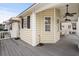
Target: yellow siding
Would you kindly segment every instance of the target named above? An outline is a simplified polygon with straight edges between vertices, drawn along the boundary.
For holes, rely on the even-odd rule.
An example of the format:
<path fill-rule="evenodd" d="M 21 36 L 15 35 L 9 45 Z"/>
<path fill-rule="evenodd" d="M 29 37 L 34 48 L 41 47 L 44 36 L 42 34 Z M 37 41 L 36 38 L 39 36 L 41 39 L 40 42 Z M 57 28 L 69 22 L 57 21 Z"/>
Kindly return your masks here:
<path fill-rule="evenodd" d="M 22 40 L 32 45 L 32 31 L 30 26 L 30 29 L 27 29 L 27 27 L 22 29 L 21 27 L 20 32 L 20 36 L 21 40 Z M 31 13 L 27 13 L 29 14 L 23 15 L 24 17 L 25 18 L 30 15 L 31 15 Z M 30 21 L 30 23 L 31 23 L 31 22 Z"/>
<path fill-rule="evenodd" d="M 32 33 L 31 29 L 29 29 L 23 28 L 25 29 L 21 29 L 20 32 L 20 38 L 24 41 L 32 45 Z"/>
<path fill-rule="evenodd" d="M 52 9 L 48 9 L 40 12 L 36 14 L 36 42 L 39 43 L 54 43 L 59 40 L 60 34 L 59 36 L 59 32 L 57 32 L 58 25 L 56 25 L 57 24 L 56 21 L 57 21 L 56 19 L 54 24 L 54 18 L 55 20 L 58 16 L 59 18 L 59 12 L 58 10 L 55 16 L 54 13 L 54 8 L 50 8 Z M 25 29 L 21 29 L 20 32 L 20 38 L 26 42 L 32 45 L 33 41 L 32 43 L 33 39 L 32 41 L 32 29 L 31 29 L 23 28 Z M 49 32 L 45 32 L 44 23 L 44 17 L 47 16 L 51 16 L 52 17 L 51 24 L 51 31 Z M 53 17 L 56 16 L 56 18 Z M 24 16 L 25 17 L 28 15 Z M 55 26 L 54 25 L 55 23 Z M 55 29 L 54 30 L 54 28 L 55 28 Z"/>
<path fill-rule="evenodd" d="M 37 17 L 36 18 L 37 20 L 36 20 L 37 22 L 36 23 L 37 23 L 37 42 L 40 42 L 40 43 L 54 43 L 59 40 L 60 37 L 60 34 L 59 31 L 56 30 L 58 29 L 58 26 L 56 22 L 57 20 L 55 20 L 55 23 L 54 23 L 54 19 L 56 19 L 56 18 L 54 18 L 54 16 L 57 17 L 61 16 L 59 15 L 59 10 L 58 9 L 56 15 L 54 15 L 54 8 L 49 9 L 42 11 L 41 12 L 37 13 Z M 51 20 L 51 32 L 45 32 L 45 30 L 44 30 L 45 28 L 44 28 L 44 16 L 51 16 L 52 17 L 52 20 Z M 54 27 L 54 24 L 55 24 L 55 27 Z M 56 31 L 54 32 L 54 30 Z M 55 28 L 55 29 L 54 29 Z"/>
<path fill-rule="evenodd" d="M 42 43 L 52 43 L 53 41 L 53 19 L 54 21 L 53 16 L 53 7 L 52 9 L 48 9 L 41 12 L 37 14 L 37 40 Z M 51 32 L 45 32 L 44 28 L 45 30 L 44 25 L 44 16 L 52 16 L 52 25 L 51 23 L 52 27 Z"/>

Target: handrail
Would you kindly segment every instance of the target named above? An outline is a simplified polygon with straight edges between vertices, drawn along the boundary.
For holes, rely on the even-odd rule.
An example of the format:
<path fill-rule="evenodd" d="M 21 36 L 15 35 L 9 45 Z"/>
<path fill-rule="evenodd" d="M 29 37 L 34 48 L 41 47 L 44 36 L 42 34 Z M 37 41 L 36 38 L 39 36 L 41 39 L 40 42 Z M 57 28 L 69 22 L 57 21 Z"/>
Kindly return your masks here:
<path fill-rule="evenodd" d="M 0 40 L 4 39 L 8 39 L 11 38 L 10 32 L 8 31 L 0 31 Z"/>

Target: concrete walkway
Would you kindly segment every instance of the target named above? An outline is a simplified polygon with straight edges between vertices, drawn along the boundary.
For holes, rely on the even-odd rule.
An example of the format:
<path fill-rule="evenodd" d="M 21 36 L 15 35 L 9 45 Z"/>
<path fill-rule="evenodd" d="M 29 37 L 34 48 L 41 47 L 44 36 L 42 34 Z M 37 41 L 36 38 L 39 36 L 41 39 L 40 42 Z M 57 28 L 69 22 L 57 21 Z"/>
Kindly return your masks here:
<path fill-rule="evenodd" d="M 79 50 L 76 48 L 75 47 L 73 43 L 69 41 L 66 37 L 62 37 L 61 40 L 60 40 L 55 44 L 44 44 L 44 46 L 38 47 L 33 47 L 30 45 L 26 43 L 21 40 L 13 40 L 15 39 L 11 40 L 12 39 L 2 40 L 0 42 L 0 55 L 3 56 L 79 56 Z"/>

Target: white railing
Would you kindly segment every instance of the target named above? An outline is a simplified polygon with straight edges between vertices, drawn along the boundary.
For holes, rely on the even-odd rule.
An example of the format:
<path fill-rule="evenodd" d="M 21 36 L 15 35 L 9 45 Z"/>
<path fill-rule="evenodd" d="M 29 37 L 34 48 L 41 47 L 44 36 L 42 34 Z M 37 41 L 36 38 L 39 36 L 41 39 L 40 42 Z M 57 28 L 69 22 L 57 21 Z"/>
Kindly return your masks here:
<path fill-rule="evenodd" d="M 8 31 L 0 31 L 0 40 L 4 39 L 8 39 L 11 38 L 10 32 Z"/>

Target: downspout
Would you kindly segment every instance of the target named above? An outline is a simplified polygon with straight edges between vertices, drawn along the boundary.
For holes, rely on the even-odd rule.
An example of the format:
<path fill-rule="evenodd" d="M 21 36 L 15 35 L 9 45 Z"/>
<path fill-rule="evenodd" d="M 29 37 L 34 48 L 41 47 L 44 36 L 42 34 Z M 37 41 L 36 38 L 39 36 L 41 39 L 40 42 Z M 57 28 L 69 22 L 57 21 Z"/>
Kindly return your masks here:
<path fill-rule="evenodd" d="M 54 30 L 53 37 L 55 41 L 55 17 L 56 19 L 55 15 L 56 17 L 55 11 L 55 7 L 54 10 Z"/>
<path fill-rule="evenodd" d="M 37 46 L 41 47 L 42 46 L 45 44 L 41 43 L 40 44 L 41 39 L 40 38 L 40 34 L 37 36 L 39 36 L 39 44 Z"/>

